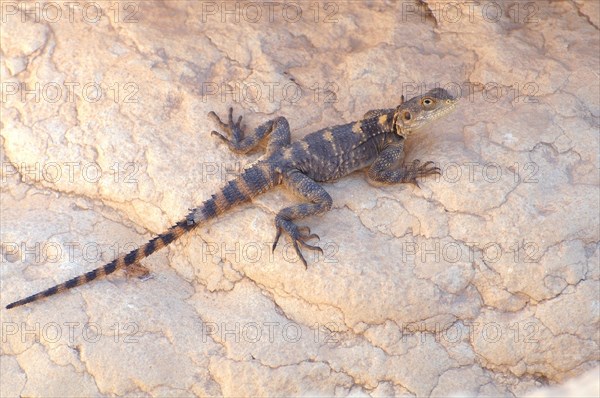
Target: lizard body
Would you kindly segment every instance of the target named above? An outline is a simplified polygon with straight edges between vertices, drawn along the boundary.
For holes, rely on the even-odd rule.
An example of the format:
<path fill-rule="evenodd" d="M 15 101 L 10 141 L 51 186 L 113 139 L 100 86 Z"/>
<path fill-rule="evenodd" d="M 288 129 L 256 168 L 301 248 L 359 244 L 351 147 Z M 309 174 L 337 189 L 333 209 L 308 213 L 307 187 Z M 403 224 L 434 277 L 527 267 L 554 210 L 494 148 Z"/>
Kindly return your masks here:
<path fill-rule="evenodd" d="M 421 163 L 417 160 L 407 165 L 403 164 L 405 139 L 414 131 L 450 112 L 458 101 L 444 89 L 438 88 L 399 104 L 396 108 L 373 110 L 366 113 L 360 121 L 326 128 L 309 134 L 299 141 L 291 142 L 290 129 L 287 120 L 281 116 L 263 123 L 252 134 L 245 136 L 241 128 L 241 117 L 234 123 L 231 107 L 227 124 L 223 123 L 213 111 L 208 114 L 228 136 L 212 130 L 213 134 L 226 143 L 231 150 L 237 153 L 246 153 L 258 146 L 263 139 L 268 138 L 266 153 L 253 165 L 245 170 L 236 178 L 228 182 L 200 206 L 191 210 L 188 216 L 142 246 L 100 267 L 33 295 L 9 304 L 6 308 L 12 308 L 38 300 L 86 283 L 137 263 L 205 222 L 214 218 L 233 207 L 249 200 L 281 183 L 307 201 L 279 211 L 275 218 L 276 234 L 273 245 L 274 250 L 282 233 L 289 236 L 298 256 L 306 267 L 306 262 L 299 247 L 322 251 L 320 247 L 311 245 L 306 241 L 319 236 L 311 233 L 309 228 L 296 226 L 294 220 L 329 211 L 332 205 L 332 198 L 317 182 L 332 181 L 357 170 L 369 167 L 368 176 L 372 181 L 390 184 L 407 182 L 417 184 L 417 179 L 428 175 L 439 174 L 440 170 L 430 162 Z"/>

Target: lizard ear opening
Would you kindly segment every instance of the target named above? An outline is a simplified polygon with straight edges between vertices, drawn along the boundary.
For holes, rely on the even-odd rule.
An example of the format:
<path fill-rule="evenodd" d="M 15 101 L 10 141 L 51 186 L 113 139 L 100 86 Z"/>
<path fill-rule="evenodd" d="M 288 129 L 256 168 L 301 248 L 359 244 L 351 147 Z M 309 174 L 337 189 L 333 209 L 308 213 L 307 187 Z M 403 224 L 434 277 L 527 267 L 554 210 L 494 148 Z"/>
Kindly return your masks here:
<path fill-rule="evenodd" d="M 397 134 L 399 134 L 401 131 L 400 126 L 398 126 L 398 121 L 399 113 L 397 110 L 394 114 L 392 122 L 392 133 Z"/>
<path fill-rule="evenodd" d="M 393 121 L 393 133 L 404 137 L 410 133 L 411 127 L 414 122 L 415 115 L 411 111 L 407 109 L 403 109 L 400 105 L 394 114 Z"/>

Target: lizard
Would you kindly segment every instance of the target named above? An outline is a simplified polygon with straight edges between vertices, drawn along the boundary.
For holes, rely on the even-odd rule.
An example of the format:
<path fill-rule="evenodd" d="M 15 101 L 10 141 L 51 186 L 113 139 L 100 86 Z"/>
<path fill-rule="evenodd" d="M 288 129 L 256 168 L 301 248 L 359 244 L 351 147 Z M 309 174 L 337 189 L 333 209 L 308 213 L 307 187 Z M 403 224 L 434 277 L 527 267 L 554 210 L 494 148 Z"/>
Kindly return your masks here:
<path fill-rule="evenodd" d="M 368 168 L 367 175 L 372 182 L 385 184 L 404 183 L 418 184 L 417 179 L 442 173 L 432 160 L 422 163 L 417 159 L 408 164 L 404 164 L 404 142 L 411 134 L 452 111 L 458 100 L 443 88 L 435 88 L 421 95 L 416 96 L 407 101 L 401 96 L 400 104 L 394 108 L 370 110 L 358 121 L 321 129 L 292 142 L 289 124 L 285 117 L 277 117 L 259 125 L 253 133 L 246 135 L 241 126 L 242 115 L 234 122 L 233 108 L 229 108 L 228 121 L 224 122 L 212 111 L 208 114 L 225 134 L 213 130 L 211 134 L 226 144 L 231 151 L 242 154 L 250 152 L 266 140 L 266 152 L 252 165 L 241 172 L 239 176 L 225 183 L 220 190 L 196 208 L 191 209 L 187 216 L 140 247 L 118 257 L 109 263 L 35 294 L 9 304 L 7 309 L 33 302 L 81 285 L 133 265 L 139 266 L 139 262 L 204 223 L 232 208 L 246 202 L 278 185 L 283 185 L 304 199 L 305 202 L 281 209 L 275 216 L 276 233 L 272 247 L 274 251 L 283 232 L 291 241 L 296 253 L 306 269 L 307 264 L 299 247 L 322 252 L 320 246 L 307 243 L 313 239 L 319 240 L 318 234 L 311 234 L 309 227 L 296 225 L 295 220 L 330 211 L 333 202 L 331 196 L 319 183 L 336 180 L 357 170 Z"/>

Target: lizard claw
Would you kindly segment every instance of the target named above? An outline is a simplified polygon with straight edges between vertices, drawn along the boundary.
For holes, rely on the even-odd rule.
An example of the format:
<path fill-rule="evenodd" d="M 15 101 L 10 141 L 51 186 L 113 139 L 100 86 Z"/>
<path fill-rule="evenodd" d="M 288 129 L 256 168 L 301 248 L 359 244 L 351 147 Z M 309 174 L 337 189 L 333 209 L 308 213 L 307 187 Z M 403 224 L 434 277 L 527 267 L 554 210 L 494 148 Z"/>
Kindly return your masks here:
<path fill-rule="evenodd" d="M 233 107 L 231 107 L 229 108 L 228 119 L 228 127 L 235 127 L 239 128 L 241 124 L 242 118 L 242 116 L 239 116 L 237 121 L 235 124 L 233 121 Z"/>
<path fill-rule="evenodd" d="M 433 161 L 427 161 L 420 167 L 415 171 L 417 172 L 419 177 L 421 177 L 436 174 L 441 174 L 441 169 L 436 166 L 430 167 L 435 164 Z"/>
<path fill-rule="evenodd" d="M 212 132 L 211 130 L 211 135 L 216 137 L 226 142 L 230 141 L 225 137 L 225 136 L 218 132 L 214 130 Z"/>
<path fill-rule="evenodd" d="M 297 228 L 300 235 L 305 237 L 305 240 L 310 240 L 314 238 L 318 240 L 316 241 L 320 241 L 320 239 L 319 235 L 315 234 L 311 234 L 311 231 L 309 227 L 307 226 L 299 226 Z"/>
<path fill-rule="evenodd" d="M 227 130 L 228 126 L 226 123 L 222 122 L 220 118 L 214 111 L 210 111 L 208 114 L 208 118 L 209 116 L 214 122 L 218 124 L 220 129 L 225 130 Z"/>
<path fill-rule="evenodd" d="M 441 169 L 436 166 L 431 166 L 435 164 L 433 161 L 428 161 L 422 164 L 420 160 L 416 159 L 408 169 L 408 177 L 406 182 L 408 182 L 414 185 L 419 188 L 418 179 L 421 178 L 432 175 L 441 175 Z"/>
<path fill-rule="evenodd" d="M 228 123 L 223 122 L 217 114 L 212 111 L 207 114 L 214 122 L 218 124 L 219 129 L 225 131 L 225 135 L 220 133 L 215 130 L 211 131 L 211 135 L 217 137 L 228 145 L 231 150 L 238 150 L 243 137 L 241 126 L 242 116 L 239 116 L 235 123 L 233 119 L 233 108 L 230 106 L 228 113 Z"/>
<path fill-rule="evenodd" d="M 272 249 L 274 251 L 281 236 L 282 232 L 285 232 L 291 240 L 296 253 L 306 268 L 308 266 L 306 261 L 300 250 L 299 244 L 308 249 L 317 251 L 323 254 L 323 251 L 321 247 L 309 244 L 306 242 L 315 238 L 320 241 L 319 235 L 310 233 L 310 228 L 306 226 L 299 227 L 291 221 L 276 217 L 276 228 L 277 230 Z"/>

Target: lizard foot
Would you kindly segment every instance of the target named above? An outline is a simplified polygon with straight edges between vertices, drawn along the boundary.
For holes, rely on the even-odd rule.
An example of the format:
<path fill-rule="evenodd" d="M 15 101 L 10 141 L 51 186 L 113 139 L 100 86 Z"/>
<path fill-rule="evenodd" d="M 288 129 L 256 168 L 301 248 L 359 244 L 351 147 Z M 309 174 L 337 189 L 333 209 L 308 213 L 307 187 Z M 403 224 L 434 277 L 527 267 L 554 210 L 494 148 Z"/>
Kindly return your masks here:
<path fill-rule="evenodd" d="M 125 268 L 126 278 L 137 278 L 143 281 L 153 278 L 153 277 L 149 269 L 139 263 L 135 263 Z"/>
<path fill-rule="evenodd" d="M 441 175 L 441 170 L 439 167 L 435 166 L 433 161 L 428 161 L 422 164 L 420 160 L 416 159 L 407 169 L 407 174 L 405 178 L 405 182 L 411 183 L 415 185 L 419 188 L 418 179 L 421 178 L 432 175 Z"/>
<path fill-rule="evenodd" d="M 277 231 L 272 248 L 273 252 L 277 245 L 282 232 L 285 232 L 291 240 L 296 253 L 306 268 L 307 268 L 307 263 L 301 252 L 298 243 L 307 249 L 319 251 L 322 255 L 323 253 L 322 247 L 308 244 L 307 241 L 314 238 L 320 241 L 319 235 L 310 233 L 310 228 L 306 226 L 299 227 L 292 221 L 277 217 L 276 218 L 275 222 Z"/>
<path fill-rule="evenodd" d="M 240 149 L 240 143 L 243 138 L 243 133 L 241 127 L 242 116 L 239 116 L 237 122 L 233 122 L 233 108 L 230 106 L 228 116 L 228 123 L 224 123 L 215 112 L 212 111 L 207 115 L 211 118 L 218 124 L 220 129 L 226 132 L 229 138 L 218 132 L 213 130 L 210 134 L 216 137 L 223 141 L 228 145 L 231 150 L 236 151 Z"/>

